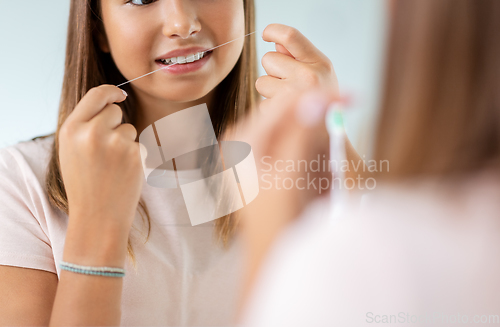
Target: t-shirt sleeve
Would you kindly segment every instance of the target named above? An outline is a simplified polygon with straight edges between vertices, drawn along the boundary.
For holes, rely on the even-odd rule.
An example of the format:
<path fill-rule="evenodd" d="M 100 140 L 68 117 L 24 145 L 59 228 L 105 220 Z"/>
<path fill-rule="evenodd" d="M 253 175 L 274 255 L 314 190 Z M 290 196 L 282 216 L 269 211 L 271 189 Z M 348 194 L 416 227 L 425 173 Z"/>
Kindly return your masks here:
<path fill-rule="evenodd" d="M 38 179 L 24 159 L 22 154 L 13 147 L 0 149 L 0 265 L 6 265 L 43 270 L 56 273 L 53 251 L 46 230 L 46 224 L 37 205 L 43 190 Z"/>

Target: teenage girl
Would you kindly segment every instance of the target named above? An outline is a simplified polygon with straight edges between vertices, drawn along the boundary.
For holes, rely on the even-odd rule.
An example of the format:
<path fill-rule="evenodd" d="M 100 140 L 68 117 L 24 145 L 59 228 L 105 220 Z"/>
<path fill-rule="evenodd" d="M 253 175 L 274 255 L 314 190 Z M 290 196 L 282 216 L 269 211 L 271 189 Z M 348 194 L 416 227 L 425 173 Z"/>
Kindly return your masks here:
<path fill-rule="evenodd" d="M 276 52 L 267 53 L 262 60 L 267 75 L 257 79 L 255 38 L 242 36 L 255 31 L 254 0 L 71 0 L 64 79 L 56 133 L 0 150 L 0 325 L 190 325 L 217 326 L 230 325 L 234 320 L 242 254 L 234 237 L 235 217 L 229 216 L 192 227 L 179 189 L 158 189 L 145 184 L 140 157 L 138 135 L 148 126 L 163 117 L 198 104 L 207 103 L 217 136 L 222 135 L 227 128 L 258 106 L 259 94 L 266 98 L 259 106 L 262 111 L 272 110 L 274 101 L 296 91 L 317 87 L 327 88 L 338 94 L 337 79 L 331 62 L 294 28 L 277 24 L 269 25 L 262 34 L 263 41 L 276 43 Z M 163 67 L 162 59 L 193 55 L 235 39 L 239 40 L 209 52 L 200 60 L 170 67 L 119 88 L 114 86 Z M 60 269 L 61 262 L 83 266 L 125 268 L 125 277 L 91 275 Z M 213 239 L 225 245 L 220 248 Z"/>

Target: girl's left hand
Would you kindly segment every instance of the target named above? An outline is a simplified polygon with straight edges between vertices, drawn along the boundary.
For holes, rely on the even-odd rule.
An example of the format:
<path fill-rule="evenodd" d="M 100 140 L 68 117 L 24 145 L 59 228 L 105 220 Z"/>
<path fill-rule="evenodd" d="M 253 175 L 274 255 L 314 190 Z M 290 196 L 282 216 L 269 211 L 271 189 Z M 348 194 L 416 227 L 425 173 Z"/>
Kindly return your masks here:
<path fill-rule="evenodd" d="M 259 78 L 256 83 L 256 89 L 266 99 L 261 102 L 260 109 L 264 111 L 276 106 L 275 101 L 280 98 L 279 95 L 300 93 L 312 89 L 320 89 L 327 90 L 337 97 L 339 96 L 339 87 L 337 77 L 333 65 L 327 56 L 317 49 L 307 38 L 294 28 L 280 24 L 270 24 L 265 29 L 262 35 L 264 41 L 269 42 L 274 42 L 276 45 L 276 52 L 268 52 L 262 59 L 262 64 L 267 74 Z"/>

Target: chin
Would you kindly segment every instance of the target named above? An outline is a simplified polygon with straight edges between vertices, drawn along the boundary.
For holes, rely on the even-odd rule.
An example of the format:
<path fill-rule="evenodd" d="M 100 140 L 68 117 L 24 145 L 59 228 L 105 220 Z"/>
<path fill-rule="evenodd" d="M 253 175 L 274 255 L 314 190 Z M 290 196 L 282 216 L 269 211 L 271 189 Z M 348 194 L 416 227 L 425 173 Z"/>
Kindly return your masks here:
<path fill-rule="evenodd" d="M 170 90 L 167 92 L 163 93 L 161 97 L 166 100 L 171 101 L 183 103 L 184 102 L 191 102 L 199 100 L 205 97 L 209 92 L 215 88 L 205 90 L 201 87 L 197 85 L 193 85 L 188 88 L 183 88 L 179 90 Z"/>

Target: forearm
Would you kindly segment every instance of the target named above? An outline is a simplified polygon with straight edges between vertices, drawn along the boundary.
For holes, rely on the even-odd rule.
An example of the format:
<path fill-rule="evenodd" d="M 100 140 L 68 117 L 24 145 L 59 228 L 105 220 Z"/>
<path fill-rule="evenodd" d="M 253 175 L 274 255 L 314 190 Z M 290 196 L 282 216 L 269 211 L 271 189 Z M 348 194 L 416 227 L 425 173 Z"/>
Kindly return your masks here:
<path fill-rule="evenodd" d="M 121 309 L 120 311 L 123 278 L 91 275 L 86 275 L 62 270 L 58 285 L 50 322 L 50 326 L 86 325 L 115 326 L 120 325 Z M 71 225 L 71 218 L 70 218 L 63 255 L 63 261 L 88 266 L 102 266 L 123 268 L 126 256 L 127 236 L 119 228 L 100 226 L 93 227 L 89 224 Z M 87 221 L 84 219 L 76 219 L 80 221 Z"/>

